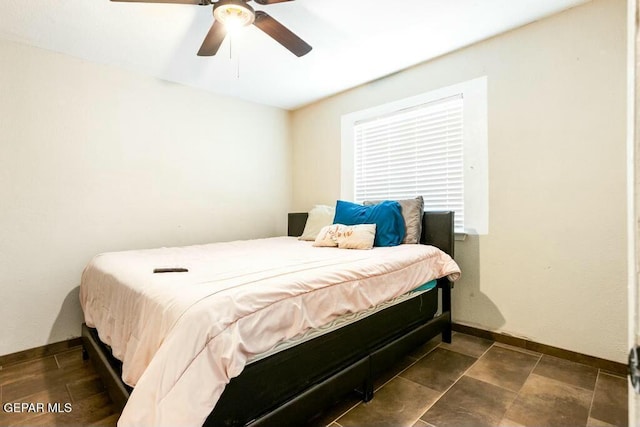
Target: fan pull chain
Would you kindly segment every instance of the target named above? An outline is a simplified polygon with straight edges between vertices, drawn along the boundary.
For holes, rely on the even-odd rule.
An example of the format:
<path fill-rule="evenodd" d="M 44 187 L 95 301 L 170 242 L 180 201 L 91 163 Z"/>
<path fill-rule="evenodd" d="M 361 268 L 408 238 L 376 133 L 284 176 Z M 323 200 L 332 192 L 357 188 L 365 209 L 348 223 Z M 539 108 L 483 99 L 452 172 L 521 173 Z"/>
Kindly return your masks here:
<path fill-rule="evenodd" d="M 242 49 L 238 49 L 238 50 L 236 53 L 236 79 L 239 80 L 240 78 L 240 50 Z"/>
<path fill-rule="evenodd" d="M 230 33 L 229 36 L 229 60 L 233 62 L 233 41 L 235 37 L 235 33 Z M 240 66 L 239 53 L 236 53 L 236 78 L 239 79 L 240 77 Z"/>

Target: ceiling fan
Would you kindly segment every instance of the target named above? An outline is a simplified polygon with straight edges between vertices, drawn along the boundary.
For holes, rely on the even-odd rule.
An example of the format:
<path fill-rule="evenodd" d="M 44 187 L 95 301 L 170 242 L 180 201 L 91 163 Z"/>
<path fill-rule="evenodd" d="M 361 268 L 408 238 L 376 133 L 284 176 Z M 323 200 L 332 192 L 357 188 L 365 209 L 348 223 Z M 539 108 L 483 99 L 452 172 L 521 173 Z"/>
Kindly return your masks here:
<path fill-rule="evenodd" d="M 229 30 L 243 26 L 254 25 L 297 56 L 301 57 L 311 51 L 312 47 L 291 31 L 264 11 L 254 9 L 247 4 L 250 0 L 129 0 L 110 0 L 118 2 L 172 3 L 181 4 L 190 4 L 204 6 L 213 5 L 214 21 L 198 52 L 198 56 L 212 56 L 216 54 Z M 255 0 L 257 4 L 267 5 L 294 0 Z"/>

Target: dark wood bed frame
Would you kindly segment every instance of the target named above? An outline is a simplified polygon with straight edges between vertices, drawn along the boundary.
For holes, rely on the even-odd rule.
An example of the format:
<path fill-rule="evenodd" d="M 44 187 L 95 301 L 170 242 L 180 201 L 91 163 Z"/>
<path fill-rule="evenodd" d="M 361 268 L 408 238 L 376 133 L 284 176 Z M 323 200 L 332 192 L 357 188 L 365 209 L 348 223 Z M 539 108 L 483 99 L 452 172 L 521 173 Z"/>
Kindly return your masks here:
<path fill-rule="evenodd" d="M 385 309 L 347 326 L 247 365 L 241 375 L 231 380 L 204 425 L 209 426 L 296 426 L 303 425 L 349 393 L 357 391 L 365 402 L 373 398 L 373 380 L 412 350 L 439 334 L 444 342 L 451 342 L 451 283 L 444 277 L 438 281 L 442 304 L 442 313 L 435 316 L 438 305 L 438 292 L 428 292 Z M 103 380 L 112 399 L 117 406 L 123 408 L 132 389 L 121 381 L 121 363 L 112 356 L 107 346 L 98 339 L 97 331 L 83 324 L 82 331 L 85 358 L 90 358 Z M 436 246 L 453 257 L 454 249 L 453 212 L 424 212 L 421 243 Z M 300 236 L 306 223 L 308 213 L 290 213 L 288 220 L 288 236 Z"/>

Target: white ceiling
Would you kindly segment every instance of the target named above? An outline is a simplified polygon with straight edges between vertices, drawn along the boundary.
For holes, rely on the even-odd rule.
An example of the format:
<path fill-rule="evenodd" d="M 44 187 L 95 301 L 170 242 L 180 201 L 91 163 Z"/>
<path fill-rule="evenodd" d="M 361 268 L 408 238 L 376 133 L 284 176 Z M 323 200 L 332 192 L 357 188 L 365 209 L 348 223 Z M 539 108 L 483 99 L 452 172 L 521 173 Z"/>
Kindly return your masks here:
<path fill-rule="evenodd" d="M 197 57 L 197 52 L 212 23 L 212 6 L 111 2 L 107 0 L 0 0 L 0 38 L 16 41 L 100 63 L 112 65 L 209 91 L 288 109 L 292 109 L 405 68 L 583 3 L 589 0 L 302 0 L 263 6 L 251 2 L 253 7 L 267 12 L 313 46 L 313 51 L 299 59 L 256 28 L 248 27 L 235 36 L 231 51 L 227 37 L 216 57 Z"/>

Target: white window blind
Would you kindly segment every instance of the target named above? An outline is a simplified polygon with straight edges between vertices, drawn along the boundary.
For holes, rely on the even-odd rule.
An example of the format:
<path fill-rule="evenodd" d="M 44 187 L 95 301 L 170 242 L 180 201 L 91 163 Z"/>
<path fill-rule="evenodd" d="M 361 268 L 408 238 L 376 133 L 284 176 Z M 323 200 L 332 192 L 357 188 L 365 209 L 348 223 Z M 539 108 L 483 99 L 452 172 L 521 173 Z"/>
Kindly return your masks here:
<path fill-rule="evenodd" d="M 464 232 L 463 117 L 463 96 L 459 94 L 373 118 L 359 121 L 354 124 L 354 158 L 355 162 L 354 191 L 354 201 L 412 198 L 419 195 L 424 197 L 426 210 L 455 210 L 455 231 Z"/>

